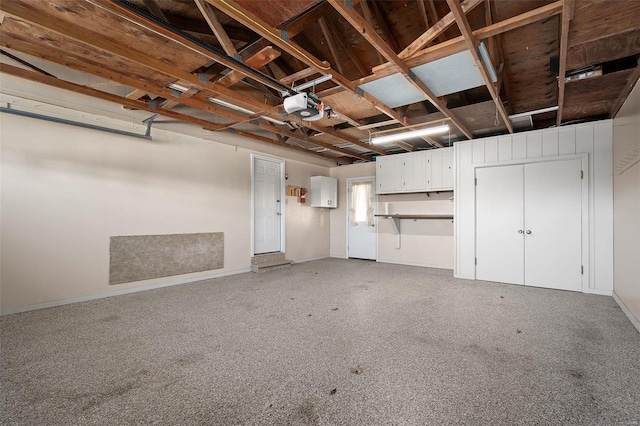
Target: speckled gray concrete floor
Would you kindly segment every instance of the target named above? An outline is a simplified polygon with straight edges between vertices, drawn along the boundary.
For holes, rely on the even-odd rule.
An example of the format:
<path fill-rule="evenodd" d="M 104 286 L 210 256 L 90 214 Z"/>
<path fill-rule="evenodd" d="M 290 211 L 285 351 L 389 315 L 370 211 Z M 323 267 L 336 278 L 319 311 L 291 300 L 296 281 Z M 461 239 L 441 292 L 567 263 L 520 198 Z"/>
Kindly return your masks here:
<path fill-rule="evenodd" d="M 289 270 L 240 275 L 20 314 L 0 318 L 2 392 L 0 420 L 3 424 L 63 425 L 78 424 L 293 424 L 389 425 L 396 424 L 604 424 L 637 425 L 640 421 L 640 336 L 610 297 L 452 279 L 451 271 L 331 259 L 295 265 Z"/>

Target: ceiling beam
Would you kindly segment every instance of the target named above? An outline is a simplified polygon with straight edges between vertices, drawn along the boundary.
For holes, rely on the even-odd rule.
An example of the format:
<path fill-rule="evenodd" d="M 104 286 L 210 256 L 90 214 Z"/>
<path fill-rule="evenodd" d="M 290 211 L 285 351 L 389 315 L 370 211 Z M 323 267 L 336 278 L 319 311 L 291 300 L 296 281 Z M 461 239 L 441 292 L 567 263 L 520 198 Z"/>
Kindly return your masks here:
<path fill-rule="evenodd" d="M 640 58 L 638 64 L 635 69 L 634 72 L 630 75 L 624 88 L 614 103 L 610 111 L 610 118 L 615 118 L 623 104 L 640 78 Z"/>
<path fill-rule="evenodd" d="M 563 0 L 563 4 L 561 26 L 560 51 L 559 60 L 558 91 L 558 108 L 556 122 L 556 127 L 561 125 L 565 94 L 565 81 L 567 60 L 568 44 L 569 26 L 570 22 L 573 18 L 574 2 L 573 0 Z"/>
<path fill-rule="evenodd" d="M 50 49 L 38 49 L 35 44 L 17 41 L 12 39 L 11 35 L 4 32 L 0 38 L 0 45 L 19 50 L 36 57 L 84 72 L 88 73 L 163 97 L 168 100 L 172 100 L 207 112 L 216 115 L 240 122 L 245 122 L 247 116 L 240 113 L 227 110 L 217 107 L 206 101 L 208 95 L 206 91 L 202 91 L 192 98 L 163 87 L 158 87 L 140 80 L 124 76 L 109 70 L 101 64 L 93 64 L 87 59 L 83 57 L 75 58 L 66 51 L 54 52 Z M 252 120 L 249 124 L 272 133 L 289 137 L 298 138 L 294 133 L 259 120 Z M 370 157 L 353 152 L 343 148 L 335 147 L 331 144 L 317 139 L 310 143 L 365 161 L 371 161 Z M 348 142 L 370 149 L 368 145 L 350 136 L 334 135 L 336 137 Z M 131 108 L 141 109 L 139 103 L 126 104 Z M 229 124 L 223 123 L 216 127 L 225 129 Z M 324 132 L 328 130 L 314 126 Z"/>
<path fill-rule="evenodd" d="M 473 31 L 473 35 L 480 40 L 486 39 L 501 34 L 562 13 L 562 0 L 558 0 L 550 4 L 493 24 L 489 26 Z M 434 46 L 429 47 L 417 52 L 405 61 L 408 66 L 412 68 L 461 52 L 467 49 L 464 37 L 460 36 Z M 385 76 L 398 72 L 393 63 L 386 63 L 374 68 L 374 75 L 365 78 L 360 80 L 361 83 L 372 81 Z"/>
<path fill-rule="evenodd" d="M 361 1 L 361 6 L 363 15 L 367 23 L 369 23 L 373 28 L 374 24 L 375 20 L 374 21 L 373 15 L 367 1 L 363 1 L 362 3 Z M 378 57 L 378 59 L 380 64 L 384 62 L 384 58 L 378 50 L 374 48 L 374 51 Z"/>
<path fill-rule="evenodd" d="M 334 60 L 335 65 L 338 69 L 340 73 L 344 74 L 344 69 L 342 65 L 342 61 L 340 60 L 337 47 L 334 41 L 326 21 L 325 16 L 318 18 L 318 23 L 320 27 L 328 47 Z"/>
<path fill-rule="evenodd" d="M 435 39 L 456 22 L 456 20 L 452 12 L 450 12 L 432 26 L 424 33 L 397 55 L 402 59 L 407 59 L 415 54 Z M 482 3 L 485 0 L 464 0 L 461 6 L 464 13 L 467 13 Z"/>
<path fill-rule="evenodd" d="M 155 0 L 143 0 L 144 5 L 146 6 L 150 13 L 151 13 L 158 18 L 166 22 L 170 22 L 162 10 L 158 5 Z"/>
<path fill-rule="evenodd" d="M 129 46 L 122 46 L 107 39 L 103 34 L 99 34 L 82 26 L 59 22 L 39 10 L 37 4 L 30 4 L 20 1 L 0 2 L 0 9 L 8 14 L 83 42 L 111 52 L 132 61 L 145 64 L 149 61 L 164 68 L 173 68 L 175 73 L 184 73 L 159 60 L 140 51 L 135 51 Z M 153 31 L 157 34 L 183 47 L 202 55 L 206 58 L 220 63 L 229 68 L 237 70 L 246 76 L 275 89 L 280 90 L 270 79 L 248 71 L 240 66 L 226 55 L 219 54 L 203 47 L 185 38 L 179 38 L 173 31 L 154 24 Z M 125 18 L 144 28 L 153 23 L 148 21 L 147 18 L 111 2 L 106 2 L 104 8 L 116 16 Z M 224 94 L 232 97 L 237 96 L 229 90 Z M 197 76 L 192 76 L 197 80 Z"/>
<path fill-rule="evenodd" d="M 331 74 L 333 81 L 345 89 L 356 95 L 361 97 L 373 105 L 376 109 L 392 118 L 401 120 L 400 114 L 390 108 L 374 97 L 366 93 L 362 94 L 356 92 L 355 86 L 344 76 L 332 68 L 330 64 L 317 58 L 292 41 L 288 40 L 282 39 L 279 31 L 273 28 L 252 13 L 244 9 L 232 0 L 206 0 L 207 2 L 262 36 L 306 65 L 313 68 L 323 75 Z M 310 128 L 314 128 L 310 125 L 306 126 Z M 371 150 L 375 150 L 372 146 Z"/>
<path fill-rule="evenodd" d="M 245 60 L 245 64 L 255 69 L 261 68 L 274 60 L 280 56 L 281 52 L 275 49 L 271 46 L 266 46 L 261 50 L 251 55 Z M 243 80 L 246 76 L 234 70 L 230 70 L 227 74 L 215 82 L 226 87 L 230 87 L 235 84 Z"/>
<path fill-rule="evenodd" d="M 216 130 L 223 127 L 220 123 L 216 123 L 176 112 L 155 106 L 154 101 L 145 102 L 129 99 L 125 97 L 115 95 L 95 89 L 80 85 L 25 69 L 6 64 L 0 64 L 0 70 L 1 72 L 31 81 L 74 92 L 137 109 L 160 114 L 164 116 L 176 119 L 198 125 L 207 130 Z"/>
<path fill-rule="evenodd" d="M 496 84 L 496 89 L 499 94 L 503 88 L 506 99 L 505 100 L 507 104 L 505 107 L 508 113 L 512 113 L 512 105 L 510 101 L 512 99 L 510 85 L 508 77 L 506 61 L 504 55 L 504 49 L 502 41 L 502 34 L 498 34 L 487 39 L 490 43 L 490 47 L 493 47 L 495 56 L 491 56 L 496 60 L 495 64 L 499 68 L 495 69 L 498 76 L 498 81 Z M 496 15 L 495 9 L 496 5 L 495 0 L 486 0 L 486 6 L 489 8 L 486 16 L 487 21 L 487 28 L 493 24 L 492 17 Z"/>
<path fill-rule="evenodd" d="M 361 74 L 367 75 L 372 71 L 364 65 L 359 57 L 354 53 L 353 49 L 347 46 L 340 32 L 336 30 L 335 26 L 332 21 L 322 18 L 326 25 L 329 34 L 338 45 L 338 50 L 346 53 Z"/>
<path fill-rule="evenodd" d="M 451 118 L 452 123 L 468 138 L 472 139 L 473 135 L 459 119 L 455 117 L 439 98 L 417 77 L 397 55 L 393 50 L 375 31 L 363 18 L 352 9 L 348 9 L 345 5 L 344 0 L 329 0 L 329 2 L 356 30 L 390 62 L 396 65 L 404 77 L 418 90 L 423 93 L 432 104 L 447 117 Z"/>
<path fill-rule="evenodd" d="M 453 14 L 467 45 L 468 48 L 481 74 L 486 86 L 490 93 L 502 118 L 510 133 L 513 133 L 513 127 L 511 122 L 498 93 L 489 75 L 485 65 L 478 54 L 477 48 L 479 44 L 478 39 L 474 36 L 468 21 L 458 0 L 447 0 Z"/>
<path fill-rule="evenodd" d="M 321 157 L 334 161 L 341 164 L 352 164 L 353 161 L 344 157 L 337 157 L 319 152 L 316 152 L 296 145 L 283 143 L 287 138 L 278 138 L 282 140 L 276 140 L 265 137 L 240 130 L 230 128 L 224 130 L 226 132 L 263 142 L 293 150 L 294 150 Z"/>
<path fill-rule="evenodd" d="M 438 22 L 440 20 L 435 5 L 434 0 L 427 0 L 427 1 L 429 8 L 429 12 L 431 13 L 432 19 L 434 23 Z M 438 36 L 438 41 L 442 42 L 446 41 L 446 38 L 443 33 Z M 429 26 L 427 26 L 428 30 Z"/>
<path fill-rule="evenodd" d="M 220 44 L 225 52 L 232 57 L 237 57 L 238 53 L 234 45 L 231 41 L 229 37 L 217 18 L 213 9 L 203 0 L 194 0 L 198 8 Z"/>
<path fill-rule="evenodd" d="M 291 85 L 297 81 L 298 81 L 316 74 L 319 72 L 313 68 L 309 67 L 304 69 L 293 74 L 287 76 L 279 80 L 282 84 L 287 85 Z"/>

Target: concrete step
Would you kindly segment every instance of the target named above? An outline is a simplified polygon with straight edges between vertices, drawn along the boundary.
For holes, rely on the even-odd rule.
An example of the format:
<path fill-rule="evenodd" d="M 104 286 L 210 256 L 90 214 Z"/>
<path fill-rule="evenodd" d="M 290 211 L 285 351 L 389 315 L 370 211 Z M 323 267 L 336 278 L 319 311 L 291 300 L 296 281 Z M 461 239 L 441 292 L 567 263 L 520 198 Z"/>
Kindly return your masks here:
<path fill-rule="evenodd" d="M 271 253 L 256 255 L 252 257 L 251 264 L 254 265 L 260 265 L 269 264 L 275 262 L 286 262 L 285 253 L 279 252 L 274 252 L 276 253 Z"/>
<path fill-rule="evenodd" d="M 272 253 L 268 254 L 258 255 L 252 258 L 252 263 L 251 268 L 253 272 L 262 272 L 283 269 L 291 267 L 292 261 L 286 259 L 284 253 Z"/>

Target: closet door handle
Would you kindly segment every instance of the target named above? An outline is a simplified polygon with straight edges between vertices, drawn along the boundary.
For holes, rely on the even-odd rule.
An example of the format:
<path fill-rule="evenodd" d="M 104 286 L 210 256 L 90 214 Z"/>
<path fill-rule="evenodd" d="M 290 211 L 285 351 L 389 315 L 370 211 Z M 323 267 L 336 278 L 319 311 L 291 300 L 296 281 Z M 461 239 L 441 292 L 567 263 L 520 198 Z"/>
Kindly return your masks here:
<path fill-rule="evenodd" d="M 526 233 L 526 234 L 530 234 L 533 232 L 531 230 L 527 230 Z"/>
<path fill-rule="evenodd" d="M 523 234 L 524 232 L 524 231 L 520 229 L 519 231 L 518 229 L 518 234 Z"/>

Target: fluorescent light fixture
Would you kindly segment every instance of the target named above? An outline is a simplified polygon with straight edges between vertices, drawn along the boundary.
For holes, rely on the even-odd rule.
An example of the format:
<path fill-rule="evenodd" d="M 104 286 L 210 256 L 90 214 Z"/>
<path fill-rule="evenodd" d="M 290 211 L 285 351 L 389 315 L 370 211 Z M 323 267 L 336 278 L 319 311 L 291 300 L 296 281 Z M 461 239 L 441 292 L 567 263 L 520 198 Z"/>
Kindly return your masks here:
<path fill-rule="evenodd" d="M 302 90 L 327 81 L 332 79 L 332 74 L 328 74 L 317 78 L 313 80 L 294 87 L 291 90 L 298 92 Z M 289 91 L 282 91 L 281 94 L 284 97 L 290 95 Z"/>
<path fill-rule="evenodd" d="M 255 114 L 253 111 L 246 109 L 225 101 L 215 98 L 208 98 L 209 101 L 226 107 L 250 115 Z M 282 121 L 268 117 L 264 116 L 265 117 L 259 117 L 270 122 L 281 125 L 285 125 L 286 123 Z"/>
<path fill-rule="evenodd" d="M 188 89 L 188 88 L 178 84 L 174 83 L 168 85 L 169 88 L 175 90 L 182 92 L 186 92 Z"/>
<path fill-rule="evenodd" d="M 494 68 L 488 51 L 483 41 L 478 46 L 478 51 L 483 62 L 488 72 L 492 82 L 495 83 L 497 82 L 497 75 Z"/>
<path fill-rule="evenodd" d="M 525 112 L 512 115 L 509 116 L 510 119 L 515 119 L 527 116 L 530 116 L 544 113 L 549 112 L 556 111 L 560 108 L 558 106 L 554 106 L 552 107 L 544 108 L 528 112 Z"/>
<path fill-rule="evenodd" d="M 402 133 L 397 133 L 384 136 L 374 137 L 370 140 L 372 144 L 378 144 L 390 142 L 412 138 L 416 137 L 432 135 L 441 133 L 445 133 L 449 131 L 449 125 L 440 125 L 442 126 L 431 127 L 420 129 Z"/>

